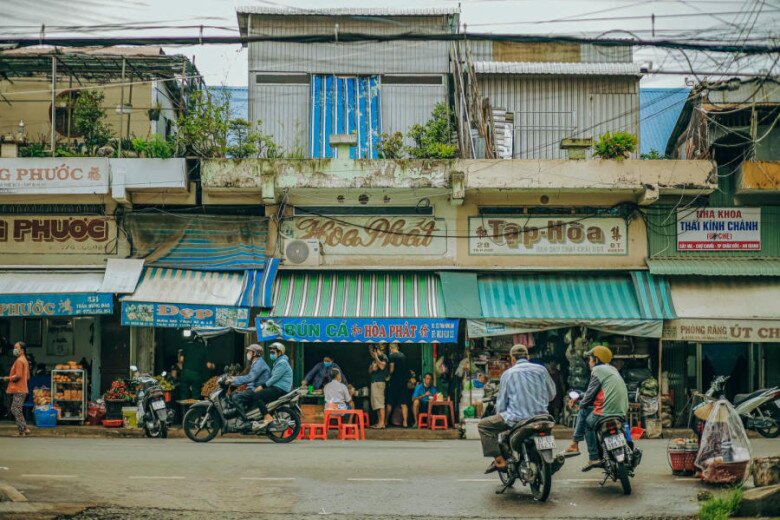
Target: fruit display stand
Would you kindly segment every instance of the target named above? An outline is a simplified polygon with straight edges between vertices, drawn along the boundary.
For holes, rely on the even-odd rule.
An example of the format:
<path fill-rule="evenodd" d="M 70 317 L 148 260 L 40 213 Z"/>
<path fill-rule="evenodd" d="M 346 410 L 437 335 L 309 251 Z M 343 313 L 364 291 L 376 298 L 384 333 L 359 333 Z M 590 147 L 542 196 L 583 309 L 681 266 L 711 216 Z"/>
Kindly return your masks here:
<path fill-rule="evenodd" d="M 51 389 L 53 404 L 60 409 L 59 421 L 66 421 L 83 423 L 86 418 L 86 397 L 87 391 L 85 370 L 77 368 L 71 368 L 67 369 L 56 369 L 52 371 L 51 376 L 52 380 Z"/>

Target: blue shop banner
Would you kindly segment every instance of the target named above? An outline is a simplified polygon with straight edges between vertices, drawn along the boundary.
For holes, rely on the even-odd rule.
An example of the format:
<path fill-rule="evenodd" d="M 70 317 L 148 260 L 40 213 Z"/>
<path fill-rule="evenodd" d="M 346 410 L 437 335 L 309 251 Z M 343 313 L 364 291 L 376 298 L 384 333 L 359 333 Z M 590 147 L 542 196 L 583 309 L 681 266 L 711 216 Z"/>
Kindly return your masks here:
<path fill-rule="evenodd" d="M 155 303 L 143 302 L 122 302 L 122 325 L 137 326 L 198 329 L 203 328 L 249 328 L 249 309 L 240 307 L 186 304 Z"/>
<path fill-rule="evenodd" d="M 459 319 L 421 318 L 344 318 L 258 317 L 256 323 L 259 340 L 263 341 L 276 339 L 303 342 L 355 342 L 366 343 L 389 342 L 414 343 L 457 343 Z"/>
<path fill-rule="evenodd" d="M 37 317 L 62 316 L 73 316 L 103 314 L 113 314 L 113 294 L 107 293 L 82 293 L 66 294 L 0 294 L 0 317 L 24 316 Z"/>

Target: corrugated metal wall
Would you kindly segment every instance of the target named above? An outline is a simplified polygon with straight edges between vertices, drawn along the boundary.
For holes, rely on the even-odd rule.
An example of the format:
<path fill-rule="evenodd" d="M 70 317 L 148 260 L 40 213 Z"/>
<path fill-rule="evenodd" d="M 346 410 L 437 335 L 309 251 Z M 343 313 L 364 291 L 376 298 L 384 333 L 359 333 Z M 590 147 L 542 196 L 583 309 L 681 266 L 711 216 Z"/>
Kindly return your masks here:
<path fill-rule="evenodd" d="M 440 85 L 414 85 L 382 84 L 382 131 L 388 133 L 399 131 L 406 134 L 410 126 L 417 123 L 421 124 L 430 119 L 434 106 L 438 103 L 447 101 L 448 97 L 447 85 L 445 81 Z"/>
<path fill-rule="evenodd" d="M 309 83 L 301 84 L 255 84 L 254 75 L 250 75 L 250 89 L 251 99 L 249 109 L 250 120 L 255 123 L 262 120 L 262 131 L 273 136 L 274 140 L 287 152 L 302 152 L 306 155 L 309 148 L 309 103 L 310 87 Z"/>
<path fill-rule="evenodd" d="M 454 32 L 452 16 L 391 16 L 371 17 L 349 16 L 329 16 L 251 15 L 250 35 L 285 36 L 307 34 L 333 34 L 338 24 L 338 31 L 344 33 L 361 33 L 383 35 L 388 35 L 408 32 L 425 33 L 449 33 Z"/>
<path fill-rule="evenodd" d="M 479 78 L 482 95 L 489 98 L 493 107 L 507 110 L 514 113 L 514 158 L 564 159 L 566 153 L 559 148 L 560 140 L 567 137 L 596 138 L 605 131 L 627 131 L 638 134 L 639 124 L 638 78 L 614 77 L 607 78 L 570 76 L 566 77 L 484 75 Z"/>
<path fill-rule="evenodd" d="M 378 76 L 347 77 L 330 75 L 313 75 L 312 79 L 310 104 L 311 108 L 310 128 L 311 132 L 310 147 L 310 158 L 328 158 L 336 156 L 336 150 L 329 145 L 330 136 L 334 134 L 355 134 L 358 146 L 350 148 L 350 158 L 354 159 L 377 158 L 376 146 L 381 129 L 380 84 Z"/>
<path fill-rule="evenodd" d="M 321 74 L 360 74 L 405 73 L 440 74 L 449 72 L 449 56 L 450 44 L 446 42 L 369 42 L 326 44 L 312 44 L 269 42 L 250 43 L 249 58 L 249 71 L 291 71 Z"/>
<path fill-rule="evenodd" d="M 647 211 L 649 256 L 654 258 L 675 257 L 681 258 L 750 257 L 780 257 L 780 207 L 774 206 L 762 206 L 761 219 L 761 251 L 742 252 L 738 251 L 708 251 L 704 252 L 688 251 L 677 251 L 676 247 L 677 241 L 676 231 L 677 221 L 675 206 L 648 206 Z"/>

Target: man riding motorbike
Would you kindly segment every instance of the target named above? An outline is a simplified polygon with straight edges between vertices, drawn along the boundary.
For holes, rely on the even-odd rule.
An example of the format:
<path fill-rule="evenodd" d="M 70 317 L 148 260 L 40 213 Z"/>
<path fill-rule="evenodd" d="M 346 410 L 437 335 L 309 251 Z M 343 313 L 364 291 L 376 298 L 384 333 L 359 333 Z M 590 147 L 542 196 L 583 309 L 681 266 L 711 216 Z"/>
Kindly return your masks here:
<path fill-rule="evenodd" d="M 247 385 L 247 389 L 242 392 L 235 394 L 232 398 L 243 418 L 246 419 L 246 412 L 250 410 L 256 394 L 263 391 L 272 372 L 263 358 L 263 347 L 257 344 L 253 344 L 246 347 L 246 358 L 252 367 L 246 375 L 229 378 L 227 381 L 230 385 L 236 386 Z"/>
<path fill-rule="evenodd" d="M 548 372 L 543 366 L 530 363 L 528 351 L 525 345 L 517 344 L 510 349 L 510 357 L 512 366 L 503 373 L 500 380 L 499 394 L 496 403 L 496 414 L 482 419 L 478 425 L 484 457 L 494 457 L 494 460 L 485 472 L 506 471 L 507 463 L 500 450 L 498 436 L 502 432 L 507 431 L 522 420 L 538 415 L 547 414 L 548 403 L 554 399 L 556 394 L 555 384 Z"/>
<path fill-rule="evenodd" d="M 254 393 L 253 397 L 263 415 L 263 420 L 253 422 L 252 427 L 255 432 L 267 427 L 273 421 L 273 417 L 268 413 L 267 404 L 283 396 L 291 391 L 293 382 L 293 373 L 288 358 L 285 354 L 285 347 L 282 343 L 274 342 L 268 347 L 270 358 L 273 362 L 270 378 L 266 382 L 264 389 L 258 392 Z"/>
<path fill-rule="evenodd" d="M 611 350 L 604 346 L 597 346 L 585 353 L 588 358 L 588 363 L 591 370 L 591 378 L 587 389 L 580 402 L 580 408 L 586 410 L 592 406 L 592 411 L 583 413 L 578 419 L 584 416 L 585 426 L 585 435 L 589 456 L 589 461 L 582 471 L 588 471 L 602 465 L 595 429 L 600 420 L 606 416 L 618 416 L 626 418 L 628 410 L 628 392 L 624 381 L 616 368 L 610 364 L 613 357 Z"/>

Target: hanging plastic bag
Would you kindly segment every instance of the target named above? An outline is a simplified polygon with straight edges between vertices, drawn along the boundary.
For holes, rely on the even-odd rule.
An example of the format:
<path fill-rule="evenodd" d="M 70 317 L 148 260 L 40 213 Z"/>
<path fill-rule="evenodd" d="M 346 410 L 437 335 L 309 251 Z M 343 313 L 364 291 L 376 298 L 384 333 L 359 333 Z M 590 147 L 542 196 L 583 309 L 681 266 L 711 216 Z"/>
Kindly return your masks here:
<path fill-rule="evenodd" d="M 745 431 L 740 416 L 728 401 L 723 398 L 701 407 L 696 413 L 699 418 L 706 417 L 698 454 L 695 460 L 695 465 L 702 470 L 702 480 L 709 483 L 723 485 L 734 485 L 742 483 L 748 474 L 752 453 L 752 448 Z"/>

